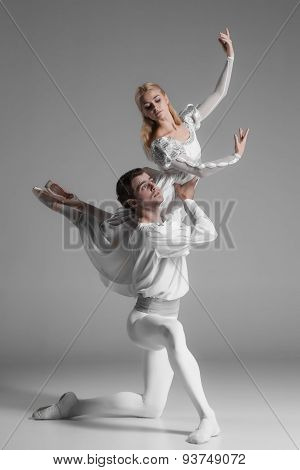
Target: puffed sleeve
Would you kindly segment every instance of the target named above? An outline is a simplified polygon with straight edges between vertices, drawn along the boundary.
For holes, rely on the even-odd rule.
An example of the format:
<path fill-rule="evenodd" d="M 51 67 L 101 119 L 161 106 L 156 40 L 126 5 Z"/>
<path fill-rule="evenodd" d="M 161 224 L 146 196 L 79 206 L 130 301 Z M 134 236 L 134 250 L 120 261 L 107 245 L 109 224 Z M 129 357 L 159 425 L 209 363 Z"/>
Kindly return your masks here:
<path fill-rule="evenodd" d="M 200 113 L 195 105 L 191 104 L 189 104 L 181 111 L 180 111 L 179 115 L 182 120 L 183 121 L 188 123 L 192 125 L 194 129 L 194 130 L 198 130 L 200 128 L 201 122 L 201 117 Z"/>
<path fill-rule="evenodd" d="M 166 170 L 170 168 L 172 161 L 182 153 L 182 148 L 175 140 L 162 137 L 154 140 L 151 145 L 152 158 L 154 162 L 158 165 L 161 170 Z"/>

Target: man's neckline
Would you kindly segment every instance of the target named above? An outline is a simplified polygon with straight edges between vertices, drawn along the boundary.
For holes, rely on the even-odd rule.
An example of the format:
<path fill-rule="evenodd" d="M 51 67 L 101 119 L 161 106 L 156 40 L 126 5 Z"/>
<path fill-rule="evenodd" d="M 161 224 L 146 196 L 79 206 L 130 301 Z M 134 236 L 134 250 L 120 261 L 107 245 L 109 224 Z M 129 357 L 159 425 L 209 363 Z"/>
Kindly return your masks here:
<path fill-rule="evenodd" d="M 165 221 L 166 220 L 161 220 L 161 221 L 145 222 L 138 222 L 138 226 L 160 226 L 164 225 Z"/>

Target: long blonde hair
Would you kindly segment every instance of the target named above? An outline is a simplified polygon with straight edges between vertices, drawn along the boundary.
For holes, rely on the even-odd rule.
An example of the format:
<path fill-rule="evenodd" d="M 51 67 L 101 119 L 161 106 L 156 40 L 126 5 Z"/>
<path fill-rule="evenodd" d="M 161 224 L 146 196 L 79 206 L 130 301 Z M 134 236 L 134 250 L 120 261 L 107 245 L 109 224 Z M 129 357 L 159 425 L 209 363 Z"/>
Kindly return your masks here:
<path fill-rule="evenodd" d="M 157 83 L 150 82 L 146 82 L 141 85 L 137 87 L 135 94 L 135 101 L 142 115 L 143 121 L 141 129 L 140 134 L 144 149 L 147 155 L 149 155 L 148 151 L 149 151 L 152 139 L 153 139 L 154 133 L 157 128 L 157 123 L 150 119 L 145 116 L 142 110 L 141 99 L 145 93 L 154 88 L 156 88 L 161 92 L 163 96 L 167 96 L 165 92 Z M 168 106 L 170 113 L 174 120 L 175 124 L 179 125 L 182 121 L 176 111 L 172 105 L 169 100 Z"/>

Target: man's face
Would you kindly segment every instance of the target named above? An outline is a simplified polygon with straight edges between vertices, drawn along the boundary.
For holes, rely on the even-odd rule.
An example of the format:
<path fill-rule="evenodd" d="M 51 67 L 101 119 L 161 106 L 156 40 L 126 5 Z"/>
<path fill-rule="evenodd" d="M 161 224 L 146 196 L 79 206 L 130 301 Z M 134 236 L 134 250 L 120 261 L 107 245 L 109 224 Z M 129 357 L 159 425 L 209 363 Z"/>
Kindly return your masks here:
<path fill-rule="evenodd" d="M 141 175 L 134 177 L 131 183 L 136 200 L 138 206 L 156 206 L 161 204 L 164 200 L 163 195 L 160 189 L 154 182 L 152 177 L 146 173 L 142 173 Z"/>

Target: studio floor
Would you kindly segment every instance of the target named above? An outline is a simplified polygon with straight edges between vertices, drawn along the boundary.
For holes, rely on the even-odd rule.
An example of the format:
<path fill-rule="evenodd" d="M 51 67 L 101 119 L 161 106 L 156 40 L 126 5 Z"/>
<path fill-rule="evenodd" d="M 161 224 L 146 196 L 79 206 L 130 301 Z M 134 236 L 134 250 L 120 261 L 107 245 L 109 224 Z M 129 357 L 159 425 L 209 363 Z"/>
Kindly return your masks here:
<path fill-rule="evenodd" d="M 174 379 L 164 414 L 159 419 L 81 417 L 70 420 L 50 421 L 36 421 L 31 418 L 32 410 L 55 402 L 62 393 L 72 390 L 81 398 L 93 397 L 123 391 L 142 392 L 142 368 L 140 363 L 103 362 L 75 363 L 66 362 L 54 372 L 53 365 L 3 366 L 1 372 L 2 380 L 0 400 L 1 415 L 0 428 L 0 440 L 2 449 L 130 449 L 248 449 L 296 449 L 300 446 L 299 366 L 291 361 L 247 361 L 248 374 L 235 359 L 231 362 L 202 361 L 201 370 L 203 383 L 208 398 L 217 415 L 222 433 L 201 446 L 186 443 L 187 436 L 197 425 L 197 415 L 179 381 Z"/>

